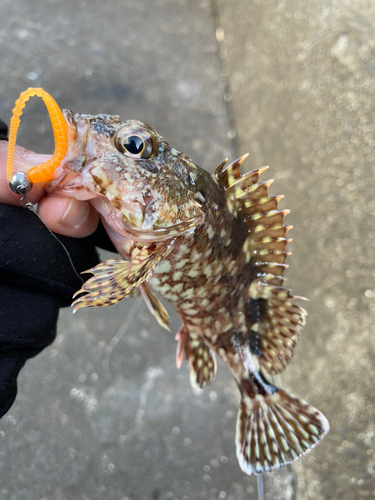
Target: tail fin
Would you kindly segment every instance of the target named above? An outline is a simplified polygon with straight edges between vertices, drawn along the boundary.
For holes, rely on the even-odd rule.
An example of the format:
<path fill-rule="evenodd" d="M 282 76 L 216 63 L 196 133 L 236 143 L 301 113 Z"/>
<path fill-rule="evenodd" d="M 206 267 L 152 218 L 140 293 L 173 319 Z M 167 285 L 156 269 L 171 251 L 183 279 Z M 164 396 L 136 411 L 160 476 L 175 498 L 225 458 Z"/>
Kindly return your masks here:
<path fill-rule="evenodd" d="M 279 389 L 276 393 L 263 396 L 258 395 L 254 399 L 244 396 L 241 400 L 237 421 L 236 436 L 236 449 L 240 467 L 247 474 L 258 474 L 277 469 L 294 461 L 311 450 L 329 431 L 329 423 L 322 413 L 304 401 Z"/>

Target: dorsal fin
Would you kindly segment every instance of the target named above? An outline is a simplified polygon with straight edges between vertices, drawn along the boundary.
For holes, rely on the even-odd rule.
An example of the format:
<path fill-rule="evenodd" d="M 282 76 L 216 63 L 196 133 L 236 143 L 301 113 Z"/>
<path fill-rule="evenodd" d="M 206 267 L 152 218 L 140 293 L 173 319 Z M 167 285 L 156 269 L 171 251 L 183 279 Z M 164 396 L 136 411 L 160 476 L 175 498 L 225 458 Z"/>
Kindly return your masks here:
<path fill-rule="evenodd" d="M 220 176 L 222 171 L 224 171 L 224 168 L 228 160 L 228 158 L 225 158 L 219 165 L 216 169 L 214 175 L 215 175 L 218 180 Z"/>
<path fill-rule="evenodd" d="M 225 159 L 219 166 L 214 174 L 220 185 L 225 191 L 226 197 L 230 200 L 236 211 L 238 217 L 247 226 L 249 235 L 244 246 L 248 262 L 251 258 L 253 263 L 258 269 L 258 276 L 273 275 L 275 286 L 281 286 L 283 269 L 287 267 L 285 260 L 289 254 L 285 248 L 289 240 L 284 237 L 291 226 L 284 226 L 283 219 L 290 212 L 286 210 L 281 211 L 277 210 L 278 203 L 284 196 L 268 197 L 268 191 L 273 180 L 259 182 L 259 177 L 268 167 L 262 167 L 240 176 L 240 166 L 249 154 L 245 154 L 227 166 Z"/>
<path fill-rule="evenodd" d="M 272 375 L 282 372 L 290 361 L 305 322 L 306 311 L 293 303 L 293 299 L 304 299 L 300 297 L 293 296 L 289 290 L 275 284 L 275 278 L 272 274 L 258 280 L 254 280 L 249 289 L 251 300 L 249 306 L 257 308 L 256 321 L 252 326 L 250 331 L 251 337 L 250 341 L 253 353 L 258 356 L 259 362 L 262 368 Z"/>
<path fill-rule="evenodd" d="M 256 276 L 249 289 L 249 306 L 252 315 L 251 342 L 254 352 L 258 356 L 261 367 L 272 374 L 280 373 L 290 361 L 304 322 L 306 311 L 291 302 L 296 298 L 288 290 L 282 287 L 284 269 L 288 267 L 285 261 L 290 253 L 286 251 L 287 243 L 292 240 L 286 238 L 286 233 L 292 226 L 284 226 L 284 217 L 290 212 L 286 210 L 278 211 L 278 203 L 284 196 L 268 197 L 268 190 L 273 181 L 259 182 L 259 177 L 268 167 L 259 168 L 241 176 L 240 167 L 247 155 L 244 155 L 229 165 L 221 164 L 214 174 L 234 207 L 238 217 L 248 229 L 248 235 L 243 248 L 247 262 L 251 262 L 257 269 Z"/>
<path fill-rule="evenodd" d="M 217 168 L 214 174 L 220 185 L 225 189 L 227 189 L 235 183 L 241 177 L 240 173 L 240 169 L 241 165 L 248 155 L 247 153 L 228 165 L 226 165 L 227 159 L 224 160 Z"/>

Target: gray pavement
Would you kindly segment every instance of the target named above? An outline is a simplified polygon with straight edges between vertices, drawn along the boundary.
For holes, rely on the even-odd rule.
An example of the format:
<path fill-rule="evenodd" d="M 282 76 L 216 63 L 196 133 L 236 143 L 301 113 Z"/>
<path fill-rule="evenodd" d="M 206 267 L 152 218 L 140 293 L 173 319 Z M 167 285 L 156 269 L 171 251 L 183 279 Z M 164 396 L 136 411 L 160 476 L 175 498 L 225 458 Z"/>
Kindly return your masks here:
<path fill-rule="evenodd" d="M 293 361 L 282 376 L 283 384 L 325 412 L 331 423 L 331 432 L 324 442 L 312 453 L 293 467 L 298 479 L 298 498 L 315 500 L 336 499 L 375 498 L 374 395 L 373 391 L 375 350 L 374 333 L 375 291 L 374 250 L 375 100 L 375 3 L 368 1 L 293 1 L 272 3 L 255 1 L 246 9 L 235 1 L 219 1 L 222 28 L 225 34 L 222 47 L 232 87 L 232 97 L 239 150 L 249 150 L 254 165 L 270 165 L 269 176 L 275 178 L 272 194 L 286 194 L 282 206 L 292 210 L 286 221 L 295 227 L 291 232 L 293 256 L 289 259 L 288 282 L 294 292 L 309 298 L 307 323 Z"/>
<path fill-rule="evenodd" d="M 211 172 L 224 157 L 249 151 L 248 169 L 270 164 L 269 177 L 276 178 L 271 193 L 287 195 L 281 206 L 292 210 L 287 222 L 294 225 L 287 282 L 295 293 L 309 297 L 307 323 L 294 359 L 281 378 L 282 385 L 321 409 L 331 421 L 331 433 L 318 448 L 291 467 L 265 477 L 266 499 L 334 499 L 375 498 L 374 415 L 373 395 L 374 361 L 373 321 L 375 306 L 374 270 L 374 182 L 375 6 L 371 1 L 324 0 L 265 2 L 261 0 L 176 1 L 126 0 L 63 2 L 1 0 L 0 116 L 9 121 L 15 97 L 29 86 L 42 86 L 63 106 L 82 113 L 112 113 L 149 122 L 173 145 Z M 197 394 L 190 388 L 186 366 L 176 371 L 174 337 L 160 328 L 142 304 L 129 300 L 104 310 L 61 311 L 57 341 L 27 365 L 20 375 L 18 400 L 0 424 L 0 500 L 133 500 L 256 499 L 256 480 L 241 473 L 235 457 L 234 436 L 238 397 L 234 382 L 222 364 L 211 387 Z M 36 100 L 27 106 L 19 143 L 40 152 L 52 151 L 52 138 L 43 105 Z M 179 318 L 170 310 L 173 332 L 178 330 Z"/>

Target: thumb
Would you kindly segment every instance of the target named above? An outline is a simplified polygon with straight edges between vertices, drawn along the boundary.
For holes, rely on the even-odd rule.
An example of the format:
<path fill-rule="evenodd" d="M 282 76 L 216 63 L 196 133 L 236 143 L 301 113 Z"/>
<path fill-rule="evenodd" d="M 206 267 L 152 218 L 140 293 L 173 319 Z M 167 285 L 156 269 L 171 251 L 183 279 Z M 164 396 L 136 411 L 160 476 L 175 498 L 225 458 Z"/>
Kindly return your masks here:
<path fill-rule="evenodd" d="M 85 237 L 93 233 L 96 229 L 99 223 L 99 216 L 95 209 L 86 201 L 78 201 L 72 198 L 64 198 L 49 196 L 45 196 L 44 189 L 46 182 L 43 182 L 35 184 L 27 196 L 29 201 L 34 204 L 38 202 L 38 213 L 45 224 L 52 231 L 67 236 L 80 238 Z M 6 163 L 8 144 L 6 141 L 0 140 L 0 203 L 19 206 L 20 202 L 20 196 L 11 191 L 6 177 Z M 35 153 L 17 145 L 15 149 L 13 172 L 19 171 L 28 172 L 32 167 L 48 161 L 53 155 L 43 155 Z"/>
<path fill-rule="evenodd" d="M 99 214 L 88 201 L 79 201 L 74 198 L 48 196 L 44 196 L 39 202 L 38 209 L 38 213 L 44 224 L 53 232 L 66 236 L 78 238 L 82 238 L 91 235 L 97 229 L 99 222 Z"/>

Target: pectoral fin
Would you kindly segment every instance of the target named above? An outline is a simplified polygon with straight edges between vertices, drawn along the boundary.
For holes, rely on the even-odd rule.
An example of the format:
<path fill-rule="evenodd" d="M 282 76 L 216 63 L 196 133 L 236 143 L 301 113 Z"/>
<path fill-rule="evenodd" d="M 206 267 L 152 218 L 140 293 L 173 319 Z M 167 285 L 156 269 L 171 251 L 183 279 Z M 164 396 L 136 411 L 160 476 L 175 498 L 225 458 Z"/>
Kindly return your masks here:
<path fill-rule="evenodd" d="M 85 272 L 95 274 L 82 287 L 79 291 L 74 294 L 73 298 L 82 293 L 86 293 L 73 302 L 74 312 L 83 307 L 99 307 L 113 305 L 128 295 L 142 283 L 146 279 L 163 257 L 167 247 L 164 245 L 160 245 L 144 260 L 138 261 L 108 260 Z"/>

